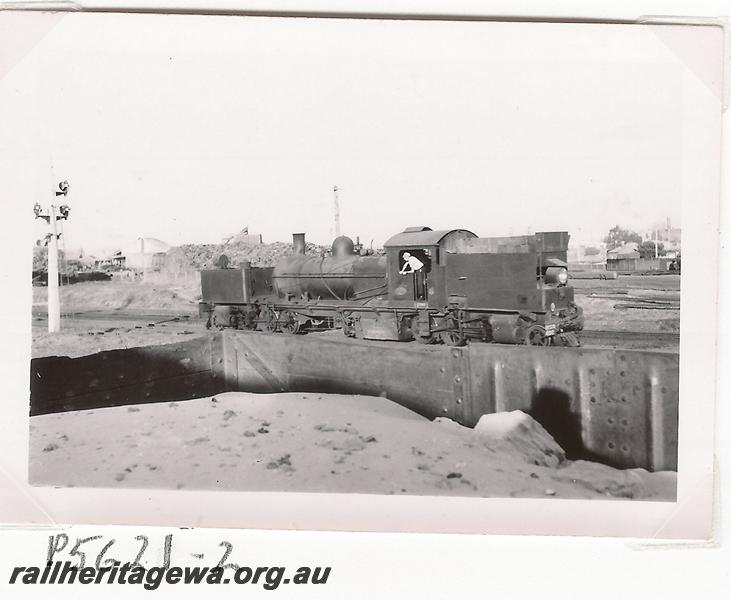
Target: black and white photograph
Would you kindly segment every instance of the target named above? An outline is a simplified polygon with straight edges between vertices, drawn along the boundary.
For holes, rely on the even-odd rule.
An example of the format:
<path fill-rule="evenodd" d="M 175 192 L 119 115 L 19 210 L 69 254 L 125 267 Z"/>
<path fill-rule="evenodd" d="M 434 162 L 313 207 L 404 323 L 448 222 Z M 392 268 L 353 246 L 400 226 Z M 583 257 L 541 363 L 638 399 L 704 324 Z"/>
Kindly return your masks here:
<path fill-rule="evenodd" d="M 0 80 L 0 112 L 15 115 L 0 125 L 3 171 L 25 220 L 14 259 L 27 266 L 29 353 L 27 412 L 27 483 L 32 493 L 81 488 L 91 497 L 105 490 L 289 493 L 384 496 L 533 500 L 567 508 L 561 501 L 672 511 L 712 467 L 709 440 L 697 441 L 712 422 L 715 330 L 715 244 L 707 235 L 718 227 L 724 33 L 719 27 L 660 24 L 541 23 L 179 15 L 34 13 L 25 15 L 25 32 Z"/>

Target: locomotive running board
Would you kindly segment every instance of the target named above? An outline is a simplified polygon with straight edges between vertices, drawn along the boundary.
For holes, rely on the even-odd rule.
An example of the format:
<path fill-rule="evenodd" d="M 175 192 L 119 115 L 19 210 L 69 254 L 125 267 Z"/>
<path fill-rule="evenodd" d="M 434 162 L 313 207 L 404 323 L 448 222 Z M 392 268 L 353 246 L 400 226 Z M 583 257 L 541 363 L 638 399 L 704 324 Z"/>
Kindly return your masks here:
<path fill-rule="evenodd" d="M 173 344 L 104 352 L 79 358 L 49 357 L 31 360 L 31 415 L 111 406 L 190 399 L 227 391 L 271 392 L 290 391 L 328 392 L 384 396 L 429 418 L 447 417 L 467 426 L 474 426 L 482 414 L 520 409 L 534 416 L 553 436 L 571 458 L 596 460 L 618 467 L 641 467 L 651 470 L 677 470 L 679 354 L 649 351 L 576 348 L 535 348 L 520 346 L 473 344 L 462 348 L 357 340 L 326 334 L 295 336 L 250 332 L 226 331 Z"/>

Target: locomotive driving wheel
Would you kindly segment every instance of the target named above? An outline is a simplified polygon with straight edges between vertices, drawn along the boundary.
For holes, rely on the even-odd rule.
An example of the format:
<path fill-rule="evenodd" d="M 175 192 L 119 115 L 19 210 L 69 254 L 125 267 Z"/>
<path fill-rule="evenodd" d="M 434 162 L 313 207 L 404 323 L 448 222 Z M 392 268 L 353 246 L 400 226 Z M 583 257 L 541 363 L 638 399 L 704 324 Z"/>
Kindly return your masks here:
<path fill-rule="evenodd" d="M 283 311 L 280 315 L 279 323 L 281 330 L 285 333 L 293 335 L 299 333 L 300 329 L 300 323 L 297 316 L 295 312 L 289 311 Z"/>
<path fill-rule="evenodd" d="M 243 328 L 249 330 L 256 330 L 257 326 L 256 320 L 258 316 L 258 312 L 253 308 L 246 311 L 243 316 L 242 321 Z"/>
<path fill-rule="evenodd" d="M 218 311 L 214 310 L 210 315 L 206 326 L 209 330 L 213 328 L 220 331 L 228 327 L 235 327 L 235 318 L 231 315 L 223 311 Z"/>
<path fill-rule="evenodd" d="M 438 328 L 443 330 L 438 333 L 439 340 L 446 345 L 453 346 L 463 346 L 466 342 L 466 337 L 464 333 L 459 330 L 459 324 L 456 318 L 451 315 L 446 315 L 441 321 Z"/>
<path fill-rule="evenodd" d="M 274 310 L 270 309 L 265 309 L 264 318 L 264 328 L 266 331 L 273 332 L 277 331 L 279 327 L 278 316 Z"/>
<path fill-rule="evenodd" d="M 350 312 L 342 312 L 340 318 L 340 320 L 342 327 L 343 334 L 347 337 L 355 338 L 357 335 L 356 325 L 357 317 Z"/>
<path fill-rule="evenodd" d="M 533 325 L 526 330 L 525 341 L 526 345 L 541 346 L 549 346 L 551 343 L 551 338 L 546 335 L 546 331 L 544 327 L 540 325 Z"/>
<path fill-rule="evenodd" d="M 224 320 L 219 316 L 214 314 L 211 319 L 211 323 L 212 327 L 220 331 L 229 326 L 228 320 Z"/>

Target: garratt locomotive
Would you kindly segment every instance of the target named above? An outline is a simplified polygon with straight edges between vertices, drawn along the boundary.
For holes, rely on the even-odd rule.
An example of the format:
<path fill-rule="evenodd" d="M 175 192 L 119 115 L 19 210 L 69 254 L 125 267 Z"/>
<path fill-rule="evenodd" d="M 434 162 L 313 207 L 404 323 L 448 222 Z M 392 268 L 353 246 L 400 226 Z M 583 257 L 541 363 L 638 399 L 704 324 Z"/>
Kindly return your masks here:
<path fill-rule="evenodd" d="M 579 345 L 577 334 L 583 327 L 582 310 L 574 302 L 574 289 L 569 285 L 566 257 L 569 235 L 565 232 L 543 232 L 525 236 L 481 238 L 464 229 L 434 231 L 427 227 L 410 227 L 384 243 L 385 256 L 359 256 L 351 239 L 344 236 L 335 239 L 330 256 L 306 257 L 304 234 L 294 234 L 294 255 L 282 259 L 275 267 L 253 267 L 246 262 L 239 267 L 201 270 L 202 299 L 199 312 L 207 318 L 207 327 L 279 331 L 292 334 L 341 328 L 345 335 L 367 339 L 440 343 L 457 346 L 473 341 L 537 345 Z"/>

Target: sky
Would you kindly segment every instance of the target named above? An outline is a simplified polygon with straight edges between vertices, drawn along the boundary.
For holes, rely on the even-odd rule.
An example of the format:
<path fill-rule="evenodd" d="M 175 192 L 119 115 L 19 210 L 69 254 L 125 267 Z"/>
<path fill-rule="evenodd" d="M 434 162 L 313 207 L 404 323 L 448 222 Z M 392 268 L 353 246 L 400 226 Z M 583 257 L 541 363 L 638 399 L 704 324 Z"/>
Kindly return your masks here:
<path fill-rule="evenodd" d="M 682 202 L 692 200 L 699 177 L 696 167 L 718 161 L 721 62 L 709 59 L 722 41 L 717 28 L 495 23 L 466 23 L 137 15 L 69 14 L 61 18 L 36 14 L 6 46 L 15 52 L 0 73 L 0 174 L 13 191 L 13 201 L 26 203 L 31 221 L 33 203 L 49 204 L 56 181 L 69 180 L 71 217 L 64 225 L 65 246 L 98 253 L 133 244 L 138 237 L 157 237 L 170 244 L 217 242 L 245 226 L 268 241 L 290 240 L 292 232 L 305 232 L 310 242 L 327 243 L 334 237 L 333 185 L 339 186 L 341 232 L 376 246 L 407 226 L 426 225 L 434 229 L 467 228 L 480 235 L 515 235 L 544 230 L 568 230 L 575 240 L 598 241 L 615 223 L 641 232 L 667 220 L 680 227 Z M 30 241 L 44 236 L 47 227 L 37 220 Z"/>

